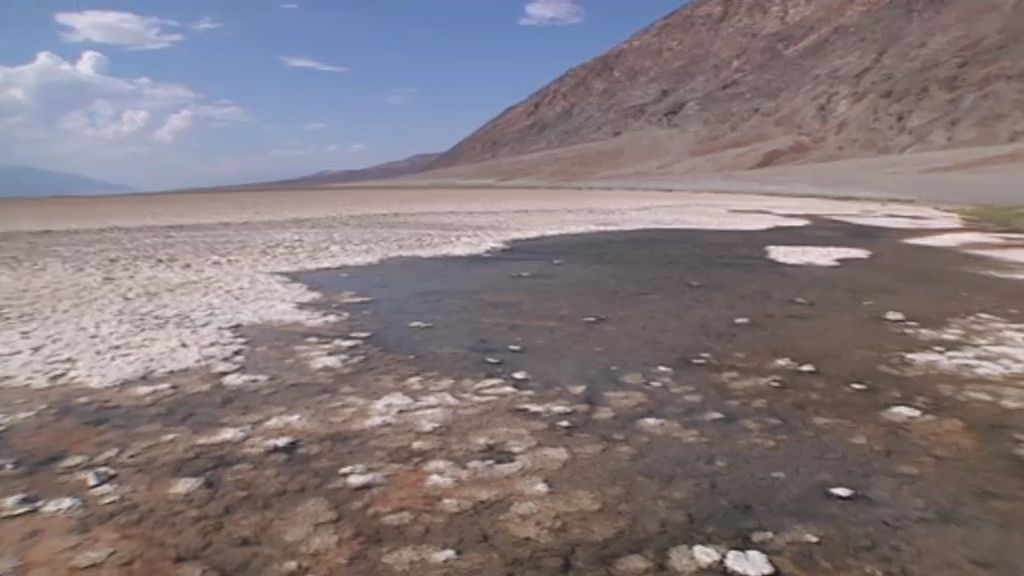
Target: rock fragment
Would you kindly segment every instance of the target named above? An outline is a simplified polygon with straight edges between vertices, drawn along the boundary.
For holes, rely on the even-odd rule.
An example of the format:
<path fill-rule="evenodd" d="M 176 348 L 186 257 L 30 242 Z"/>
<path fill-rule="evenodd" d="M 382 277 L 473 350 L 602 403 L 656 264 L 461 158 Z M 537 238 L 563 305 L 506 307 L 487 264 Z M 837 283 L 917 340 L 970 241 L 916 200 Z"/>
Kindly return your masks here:
<path fill-rule="evenodd" d="M 776 573 L 776 569 L 767 556 L 762 552 L 755 550 L 730 550 L 726 555 L 724 561 L 724 565 L 728 573 L 737 576 L 771 576 Z"/>
<path fill-rule="evenodd" d="M 82 552 L 73 557 L 69 564 L 69 567 L 76 570 L 83 570 L 102 565 L 112 556 L 116 553 L 115 548 L 105 547 L 96 548 Z"/>
<path fill-rule="evenodd" d="M 358 473 L 348 475 L 346 479 L 346 485 L 355 490 L 361 490 L 381 486 L 386 482 L 386 478 L 382 473 Z"/>
<path fill-rule="evenodd" d="M 418 321 L 413 321 L 408 323 L 408 327 L 415 329 L 428 329 L 433 328 L 433 324 L 428 322 Z"/>
<path fill-rule="evenodd" d="M 114 469 L 107 467 L 99 467 L 88 472 L 85 476 L 85 480 L 88 488 L 93 489 L 101 487 L 107 484 L 112 480 L 117 477 L 118 473 Z"/>
<path fill-rule="evenodd" d="M 195 444 L 201 446 L 208 446 L 241 442 L 248 438 L 248 433 L 245 429 L 232 427 L 226 427 L 220 429 L 213 433 L 202 437 L 196 440 Z"/>
<path fill-rule="evenodd" d="M 84 455 L 73 455 L 65 458 L 58 464 L 58 468 L 62 470 L 68 470 L 78 468 L 89 462 L 90 458 Z"/>
<path fill-rule="evenodd" d="M 899 423 L 904 423 L 918 419 L 924 416 L 924 411 L 910 406 L 902 405 L 896 405 L 888 408 L 882 412 L 882 417 L 889 421 Z"/>
<path fill-rule="evenodd" d="M 901 312 L 897 311 L 890 310 L 885 313 L 883 317 L 886 321 L 894 323 L 899 323 L 906 322 L 907 318 L 905 314 Z"/>
<path fill-rule="evenodd" d="M 281 436 L 266 440 L 263 445 L 264 451 L 268 453 L 294 453 L 298 448 L 299 444 L 299 440 L 290 436 Z"/>
<path fill-rule="evenodd" d="M 856 491 L 850 488 L 842 486 L 836 486 L 834 487 L 830 487 L 827 491 L 830 496 L 840 500 L 851 500 L 855 498 L 857 494 Z"/>
<path fill-rule="evenodd" d="M 168 490 L 168 494 L 174 496 L 183 496 L 191 494 L 205 487 L 206 485 L 206 479 L 202 477 L 180 477 L 172 481 Z"/>
<path fill-rule="evenodd" d="M 39 500 L 33 496 L 25 493 L 20 493 L 4 498 L 0 503 L 0 518 L 13 518 L 36 512 L 40 506 Z"/>
<path fill-rule="evenodd" d="M 74 513 L 82 509 L 84 505 L 80 499 L 75 497 L 62 497 L 44 501 L 38 510 L 45 514 L 54 514 L 65 515 Z"/>
<path fill-rule="evenodd" d="M 524 352 L 525 348 L 523 346 L 516 344 L 511 344 L 507 346 L 507 350 L 510 352 L 515 353 L 520 353 Z"/>
<path fill-rule="evenodd" d="M 653 571 L 656 566 L 647 557 L 641 554 L 633 554 L 618 559 L 613 563 L 612 572 L 617 576 L 633 576 L 647 574 Z"/>
<path fill-rule="evenodd" d="M 227 388 L 239 388 L 263 385 L 270 380 L 268 376 L 260 374 L 251 374 L 236 372 L 225 375 L 221 379 L 221 384 Z"/>
<path fill-rule="evenodd" d="M 398 572 L 407 572 L 422 564 L 439 565 L 449 563 L 459 558 L 458 552 L 452 549 L 442 549 L 428 545 L 413 545 L 389 552 L 380 558 L 382 562 Z"/>
<path fill-rule="evenodd" d="M 532 378 L 529 373 L 525 371 L 516 371 L 511 374 L 510 377 L 512 380 L 522 382 L 528 381 Z"/>

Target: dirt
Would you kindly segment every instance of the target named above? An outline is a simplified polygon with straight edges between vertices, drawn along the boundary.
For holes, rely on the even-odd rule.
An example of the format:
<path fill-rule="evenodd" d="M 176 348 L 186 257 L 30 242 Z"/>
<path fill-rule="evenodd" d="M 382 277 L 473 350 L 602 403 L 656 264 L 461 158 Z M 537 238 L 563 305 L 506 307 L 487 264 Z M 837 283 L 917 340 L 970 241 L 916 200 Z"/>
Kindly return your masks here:
<path fill-rule="evenodd" d="M 390 260 L 374 266 L 301 273 L 298 278 L 325 292 L 313 309 L 351 315 L 340 323 L 318 327 L 279 325 L 247 328 L 243 374 L 264 374 L 268 381 L 232 388 L 200 369 L 107 389 L 0 389 L 0 403 L 33 412 L 0 432 L 0 455 L 20 463 L 0 476 L 0 496 L 28 491 L 42 498 L 77 495 L 86 505 L 76 516 L 36 514 L 0 520 L 0 555 L 17 558 L 25 574 L 62 574 L 80 553 L 111 546 L 115 551 L 94 574 L 612 574 L 629 568 L 670 575 L 668 550 L 698 544 L 764 551 L 782 574 L 1019 574 L 1024 562 L 1016 537 L 1024 526 L 1020 410 L 959 399 L 954 392 L 973 378 L 906 372 L 901 353 L 931 347 L 882 316 L 896 309 L 924 328 L 945 326 L 949 319 L 985 312 L 1021 323 L 1020 284 L 972 272 L 987 262 L 951 251 L 903 244 L 908 233 L 819 221 L 808 227 L 757 231 L 634 231 L 527 240 L 482 256 Z M 873 256 L 827 268 L 782 265 L 765 258 L 765 245 L 859 246 Z M 107 504 L 78 477 L 112 447 L 117 501 Z M 339 468 L 363 466 L 381 482 L 356 490 Z M 901 424 L 881 417 L 893 405 L 917 406 L 924 416 Z M 203 477 L 203 487 L 182 497 L 167 493 L 173 478 Z M 246 437 L 213 445 L 199 440 L 223 428 L 241 429 Z M 285 435 L 298 440 L 295 450 L 267 452 L 264 442 Z M 93 460 L 76 470 L 60 470 L 61 459 L 82 452 Z M 313 360 L 342 353 L 348 357 L 336 366 L 314 370 Z M 835 485 L 853 488 L 856 497 L 844 502 L 826 494 Z M 174 383 L 170 391 L 132 394 L 140 384 Z M 805 374 L 775 362 L 782 357 L 816 366 Z M 365 343 L 353 343 L 352 331 L 373 331 Z M 483 362 L 488 355 L 504 360 L 498 367 Z M 433 328 L 412 329 L 413 321 L 430 322 Z M 529 381 L 508 378 L 523 369 Z"/>

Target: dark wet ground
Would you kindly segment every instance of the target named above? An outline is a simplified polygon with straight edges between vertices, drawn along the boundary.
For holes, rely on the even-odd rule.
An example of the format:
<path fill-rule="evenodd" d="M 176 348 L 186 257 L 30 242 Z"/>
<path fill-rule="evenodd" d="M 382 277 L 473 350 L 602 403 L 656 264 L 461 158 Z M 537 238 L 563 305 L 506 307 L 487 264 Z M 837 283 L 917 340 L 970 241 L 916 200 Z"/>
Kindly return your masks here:
<path fill-rule="evenodd" d="M 122 390 L 0 391 L 6 406 L 49 406 L 0 434 L 0 456 L 18 459 L 18 469 L 0 474 L 0 496 L 27 490 L 45 497 L 77 495 L 86 502 L 85 514 L 69 517 L 36 515 L 0 520 L 0 561 L 16 557 L 33 576 L 64 573 L 69 558 L 89 547 L 108 545 L 118 550 L 95 574 L 353 574 L 674 574 L 669 549 L 694 543 L 765 551 L 783 575 L 1018 575 L 1024 573 L 1024 461 L 1014 454 L 1014 434 L 1024 432 L 1020 412 L 939 394 L 939 386 L 969 384 L 956 376 L 901 376 L 900 352 L 928 347 L 881 318 L 893 309 L 926 326 L 943 326 L 949 319 L 983 311 L 1020 322 L 1021 285 L 969 272 L 980 262 L 951 251 L 901 245 L 902 232 L 820 222 L 812 227 L 753 232 L 646 231 L 572 236 L 527 241 L 481 257 L 394 260 L 366 268 L 313 272 L 297 276 L 326 294 L 319 306 L 349 310 L 350 320 L 329 328 L 269 327 L 251 330 L 244 371 L 270 375 L 268 384 L 226 389 L 214 376 L 197 372 L 175 375 L 173 394 L 135 397 Z M 105 506 L 58 462 L 70 455 L 100 453 L 113 447 L 122 450 L 109 465 L 118 469 L 125 499 Z M 764 246 L 773 244 L 859 246 L 875 256 L 833 268 L 784 266 L 765 259 Z M 350 351 L 352 365 L 312 371 L 302 354 L 355 330 L 375 332 L 369 342 Z M 387 474 L 387 483 L 365 490 L 346 488 L 339 467 L 365 463 Z M 532 377 L 505 395 L 484 399 L 480 380 L 524 370 Z M 197 440 L 222 426 L 245 427 L 250 437 L 234 444 L 200 445 Z M 928 416 L 904 425 L 883 420 L 879 413 L 895 403 L 916 406 Z M 170 478 L 204 477 L 205 487 L 184 499 L 166 495 Z M 295 452 L 267 454 L 259 442 L 287 433 L 301 442 Z M 417 405 L 383 412 L 376 401 L 400 391 Z M 407 553 L 410 545 L 458 554 L 442 562 Z M 811 375 L 771 364 L 782 356 L 817 367 Z M 268 418 L 297 414 L 308 424 L 267 429 Z M 858 497 L 840 502 L 825 493 L 834 485 L 854 488 Z M 615 563 L 634 554 L 650 564 L 637 572 Z M 443 426 L 422 428 L 418 419 L 441 410 Z M 369 303 L 338 305 L 346 291 L 373 298 Z M 774 531 L 774 538 L 750 542 L 756 531 Z M 868 383 L 867 392 L 848 388 L 854 381 Z M 433 323 L 430 329 L 409 328 L 414 321 Z"/>

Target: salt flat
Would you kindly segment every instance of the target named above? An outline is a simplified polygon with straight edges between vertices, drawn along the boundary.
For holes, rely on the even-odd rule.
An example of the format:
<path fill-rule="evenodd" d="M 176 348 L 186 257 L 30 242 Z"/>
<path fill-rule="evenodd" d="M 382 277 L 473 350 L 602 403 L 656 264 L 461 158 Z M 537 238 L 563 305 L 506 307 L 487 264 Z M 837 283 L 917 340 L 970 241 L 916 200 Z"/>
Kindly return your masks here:
<path fill-rule="evenodd" d="M 273 322 L 321 322 L 325 320 L 296 306 L 317 296 L 278 275 L 285 272 L 373 262 L 393 256 L 463 254 L 485 251 L 515 239 L 586 231 L 668 228 L 747 230 L 806 224 L 808 215 L 882 222 L 889 227 L 958 227 L 959 218 L 932 208 L 911 205 L 734 195 L 616 191 L 469 189 L 242 191 L 2 201 L 1 205 L 0 300 L 5 311 L 0 338 L 0 381 L 9 386 L 75 383 L 99 387 L 199 365 L 214 365 L 237 351 L 241 343 L 233 331 L 237 326 Z"/>

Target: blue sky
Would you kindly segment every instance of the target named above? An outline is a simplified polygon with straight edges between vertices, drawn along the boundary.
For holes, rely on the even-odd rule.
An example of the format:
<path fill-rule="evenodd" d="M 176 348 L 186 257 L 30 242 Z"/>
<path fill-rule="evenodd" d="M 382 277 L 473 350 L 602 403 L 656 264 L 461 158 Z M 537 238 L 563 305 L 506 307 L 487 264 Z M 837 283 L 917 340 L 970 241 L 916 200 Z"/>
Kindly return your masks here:
<path fill-rule="evenodd" d="M 600 53 L 682 4 L 682 0 L 145 0 L 121 1 L 0 0 L 0 164 L 23 164 L 74 172 L 148 189 L 231 183 L 295 176 L 319 170 L 358 167 L 428 151 L 443 150 L 504 109 L 572 67 Z"/>

